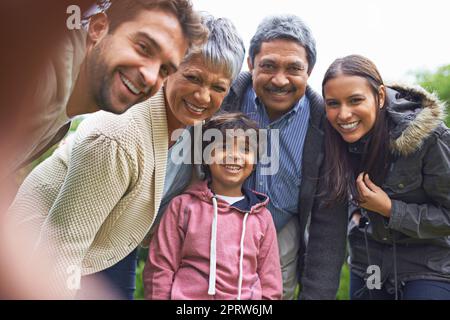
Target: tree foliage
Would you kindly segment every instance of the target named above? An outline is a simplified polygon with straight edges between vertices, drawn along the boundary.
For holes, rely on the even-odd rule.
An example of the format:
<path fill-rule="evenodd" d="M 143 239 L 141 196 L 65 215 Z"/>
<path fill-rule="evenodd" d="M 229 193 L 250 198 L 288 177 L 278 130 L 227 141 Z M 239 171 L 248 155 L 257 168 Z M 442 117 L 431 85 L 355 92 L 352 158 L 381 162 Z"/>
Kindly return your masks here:
<path fill-rule="evenodd" d="M 420 71 L 415 74 L 417 82 L 423 87 L 428 90 L 432 92 L 436 93 L 441 100 L 446 102 L 447 106 L 447 116 L 446 120 L 447 126 L 450 126 L 450 64 L 439 67 L 435 72 L 427 71 Z"/>

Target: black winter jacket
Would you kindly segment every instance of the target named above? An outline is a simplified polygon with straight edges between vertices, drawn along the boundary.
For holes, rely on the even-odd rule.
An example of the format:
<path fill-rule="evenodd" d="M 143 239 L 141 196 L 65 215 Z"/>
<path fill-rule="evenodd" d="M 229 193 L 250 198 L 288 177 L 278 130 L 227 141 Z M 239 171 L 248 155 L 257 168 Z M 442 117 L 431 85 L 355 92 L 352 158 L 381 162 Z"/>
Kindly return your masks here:
<path fill-rule="evenodd" d="M 391 124 L 390 128 L 391 148 L 393 159 L 382 188 L 392 200 L 391 218 L 386 218 L 376 213 L 363 210 L 363 214 L 369 223 L 365 229 L 350 220 L 348 232 L 350 249 L 349 261 L 353 272 L 363 277 L 369 263 L 380 266 L 382 280 L 389 290 L 394 289 L 394 266 L 397 268 L 398 283 L 416 279 L 424 279 L 450 281 L 450 131 L 443 122 L 445 107 L 435 96 L 418 87 L 395 85 L 387 89 L 388 104 L 387 113 Z M 364 232 L 368 235 L 368 244 L 365 243 Z M 350 206 L 350 217 L 356 208 Z"/>

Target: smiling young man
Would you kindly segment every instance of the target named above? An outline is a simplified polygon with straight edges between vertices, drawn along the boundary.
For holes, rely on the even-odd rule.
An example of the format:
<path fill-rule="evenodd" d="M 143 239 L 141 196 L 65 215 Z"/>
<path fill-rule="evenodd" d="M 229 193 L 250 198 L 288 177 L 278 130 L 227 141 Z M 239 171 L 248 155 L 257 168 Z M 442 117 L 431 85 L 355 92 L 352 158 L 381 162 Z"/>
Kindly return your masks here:
<path fill-rule="evenodd" d="M 40 262 L 46 254 L 50 265 L 46 267 L 53 283 L 46 285 L 52 297 L 73 297 L 78 294 L 81 276 L 103 270 L 115 280 L 114 284 L 121 297 L 133 298 L 135 255 L 131 254 L 145 235 L 152 222 L 153 207 L 158 207 L 160 189 L 146 184 L 163 185 L 167 149 L 165 101 L 156 96 L 164 79 L 176 72 L 187 51 L 205 42 L 208 32 L 195 12 L 189 0 L 122 0 L 113 2 L 106 13 L 99 13 L 91 17 L 87 29 L 69 31 L 60 48 L 54 51 L 37 86 L 35 98 L 29 110 L 34 116 L 27 116 L 22 125 L 29 138 L 21 144 L 22 148 L 13 154 L 7 164 L 10 172 L 36 157 L 64 135 L 71 117 L 80 114 L 104 110 L 93 115 L 78 130 L 79 136 L 62 145 L 40 166 L 28 176 L 22 186 L 26 189 L 27 181 L 38 186 L 29 189 L 33 199 L 27 195 L 21 198 L 20 188 L 15 199 L 25 199 L 13 202 L 9 216 L 20 224 L 10 226 L 18 238 L 26 238 L 20 254 L 28 257 L 33 255 Z M 137 109 L 147 111 L 127 123 L 139 133 L 132 132 L 116 118 L 131 119 L 130 113 Z M 150 100 L 150 96 L 159 102 L 126 110 L 137 103 Z M 103 297 L 104 292 L 87 287 L 85 291 L 97 298 Z M 53 201 L 57 202 L 55 213 L 41 204 Z M 139 194 L 141 201 L 131 201 L 124 195 L 128 190 L 133 197 Z M 127 149 L 128 145 L 140 141 L 139 149 Z M 133 180 L 136 172 L 145 176 L 137 182 Z M 44 171 L 46 181 L 35 177 Z M 123 265 L 115 266 L 123 260 L 128 270 Z M 109 231 L 99 231 L 103 225 Z M 39 247 L 39 254 L 33 250 Z"/>
<path fill-rule="evenodd" d="M 64 39 L 56 46 L 47 62 L 42 65 L 41 76 L 36 79 L 32 103 L 27 112 L 34 114 L 24 118 L 20 126 L 23 133 L 16 136 L 28 138 L 15 144 L 12 152 L 2 160 L 1 175 L 11 173 L 40 156 L 45 151 L 63 138 L 69 128 L 71 119 L 76 116 L 101 110 L 119 114 L 124 112 L 133 105 L 145 100 L 157 92 L 165 78 L 176 71 L 189 47 L 203 43 L 207 33 L 203 27 L 189 0 L 122 0 L 113 2 L 106 12 L 102 12 L 90 17 L 88 27 L 77 30 L 67 30 Z"/>
<path fill-rule="evenodd" d="M 280 15 L 266 18 L 260 24 L 250 43 L 248 62 L 250 72 L 243 72 L 234 83 L 222 106 L 226 111 L 241 111 L 257 122 L 262 129 L 268 129 L 268 146 L 279 146 L 272 150 L 271 158 L 277 157 L 279 164 L 278 170 L 267 174 L 267 168 L 259 161 L 254 172 L 247 181 L 246 187 L 268 195 L 271 201 L 268 205 L 277 229 L 283 278 L 283 295 L 285 299 L 293 299 L 295 287 L 300 282 L 301 293 L 299 297 L 306 299 L 334 299 L 338 288 L 340 272 L 345 253 L 346 223 L 346 212 L 344 207 L 336 207 L 332 210 L 326 210 L 320 206 L 321 202 L 318 197 L 323 155 L 323 126 L 325 119 L 323 99 L 306 84 L 316 61 L 316 53 L 315 42 L 309 29 L 299 18 L 293 15 Z"/>

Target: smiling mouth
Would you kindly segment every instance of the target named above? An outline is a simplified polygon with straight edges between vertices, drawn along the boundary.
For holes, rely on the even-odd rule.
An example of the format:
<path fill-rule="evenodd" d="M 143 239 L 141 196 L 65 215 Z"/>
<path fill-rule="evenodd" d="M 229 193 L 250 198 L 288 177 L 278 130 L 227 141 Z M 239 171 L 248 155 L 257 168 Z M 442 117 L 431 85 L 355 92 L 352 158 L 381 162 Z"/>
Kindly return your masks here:
<path fill-rule="evenodd" d="M 200 107 L 190 103 L 185 100 L 184 101 L 184 102 L 188 109 L 194 112 L 195 113 L 200 113 L 204 112 L 207 108 L 203 107 Z"/>
<path fill-rule="evenodd" d="M 353 122 L 344 124 L 342 123 L 338 124 L 338 126 L 344 129 L 349 130 L 353 129 L 357 127 L 359 125 L 360 121 L 355 121 Z"/>
<path fill-rule="evenodd" d="M 294 90 L 291 88 L 274 88 L 268 87 L 270 88 L 265 88 L 265 89 L 269 94 L 277 96 L 285 96 L 293 92 Z"/>
<path fill-rule="evenodd" d="M 237 173 L 241 171 L 242 170 L 242 166 L 236 165 L 224 165 L 222 166 L 226 168 L 225 169 L 231 173 Z"/>
<path fill-rule="evenodd" d="M 119 73 L 121 79 L 124 84 L 133 94 L 138 95 L 142 93 L 130 80 L 123 75 L 124 74 Z"/>

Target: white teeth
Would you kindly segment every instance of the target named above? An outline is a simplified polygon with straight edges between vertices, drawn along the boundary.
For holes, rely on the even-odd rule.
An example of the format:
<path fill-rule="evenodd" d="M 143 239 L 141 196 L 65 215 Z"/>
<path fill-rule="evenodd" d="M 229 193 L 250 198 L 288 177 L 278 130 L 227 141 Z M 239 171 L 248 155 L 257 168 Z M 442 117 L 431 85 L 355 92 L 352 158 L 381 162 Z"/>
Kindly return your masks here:
<path fill-rule="evenodd" d="M 229 170 L 237 172 L 242 168 L 240 166 L 230 165 L 226 165 L 225 167 Z"/>
<path fill-rule="evenodd" d="M 271 94 L 278 96 L 284 96 L 290 93 L 292 91 L 288 89 L 274 89 L 268 88 L 267 91 Z"/>
<path fill-rule="evenodd" d="M 357 122 L 353 122 L 348 124 L 339 124 L 339 126 L 345 129 L 352 129 L 356 127 L 359 123 L 359 121 L 355 121 Z"/>
<path fill-rule="evenodd" d="M 270 94 L 277 96 L 284 96 L 288 94 L 290 92 L 286 91 L 269 91 Z"/>
<path fill-rule="evenodd" d="M 186 101 L 185 100 L 186 105 L 194 111 L 197 112 L 202 112 L 207 109 L 205 108 L 198 107 Z"/>
<path fill-rule="evenodd" d="M 137 95 L 141 93 L 141 91 L 132 84 L 131 81 L 130 81 L 121 74 L 120 73 L 120 77 L 124 83 L 133 93 Z"/>

